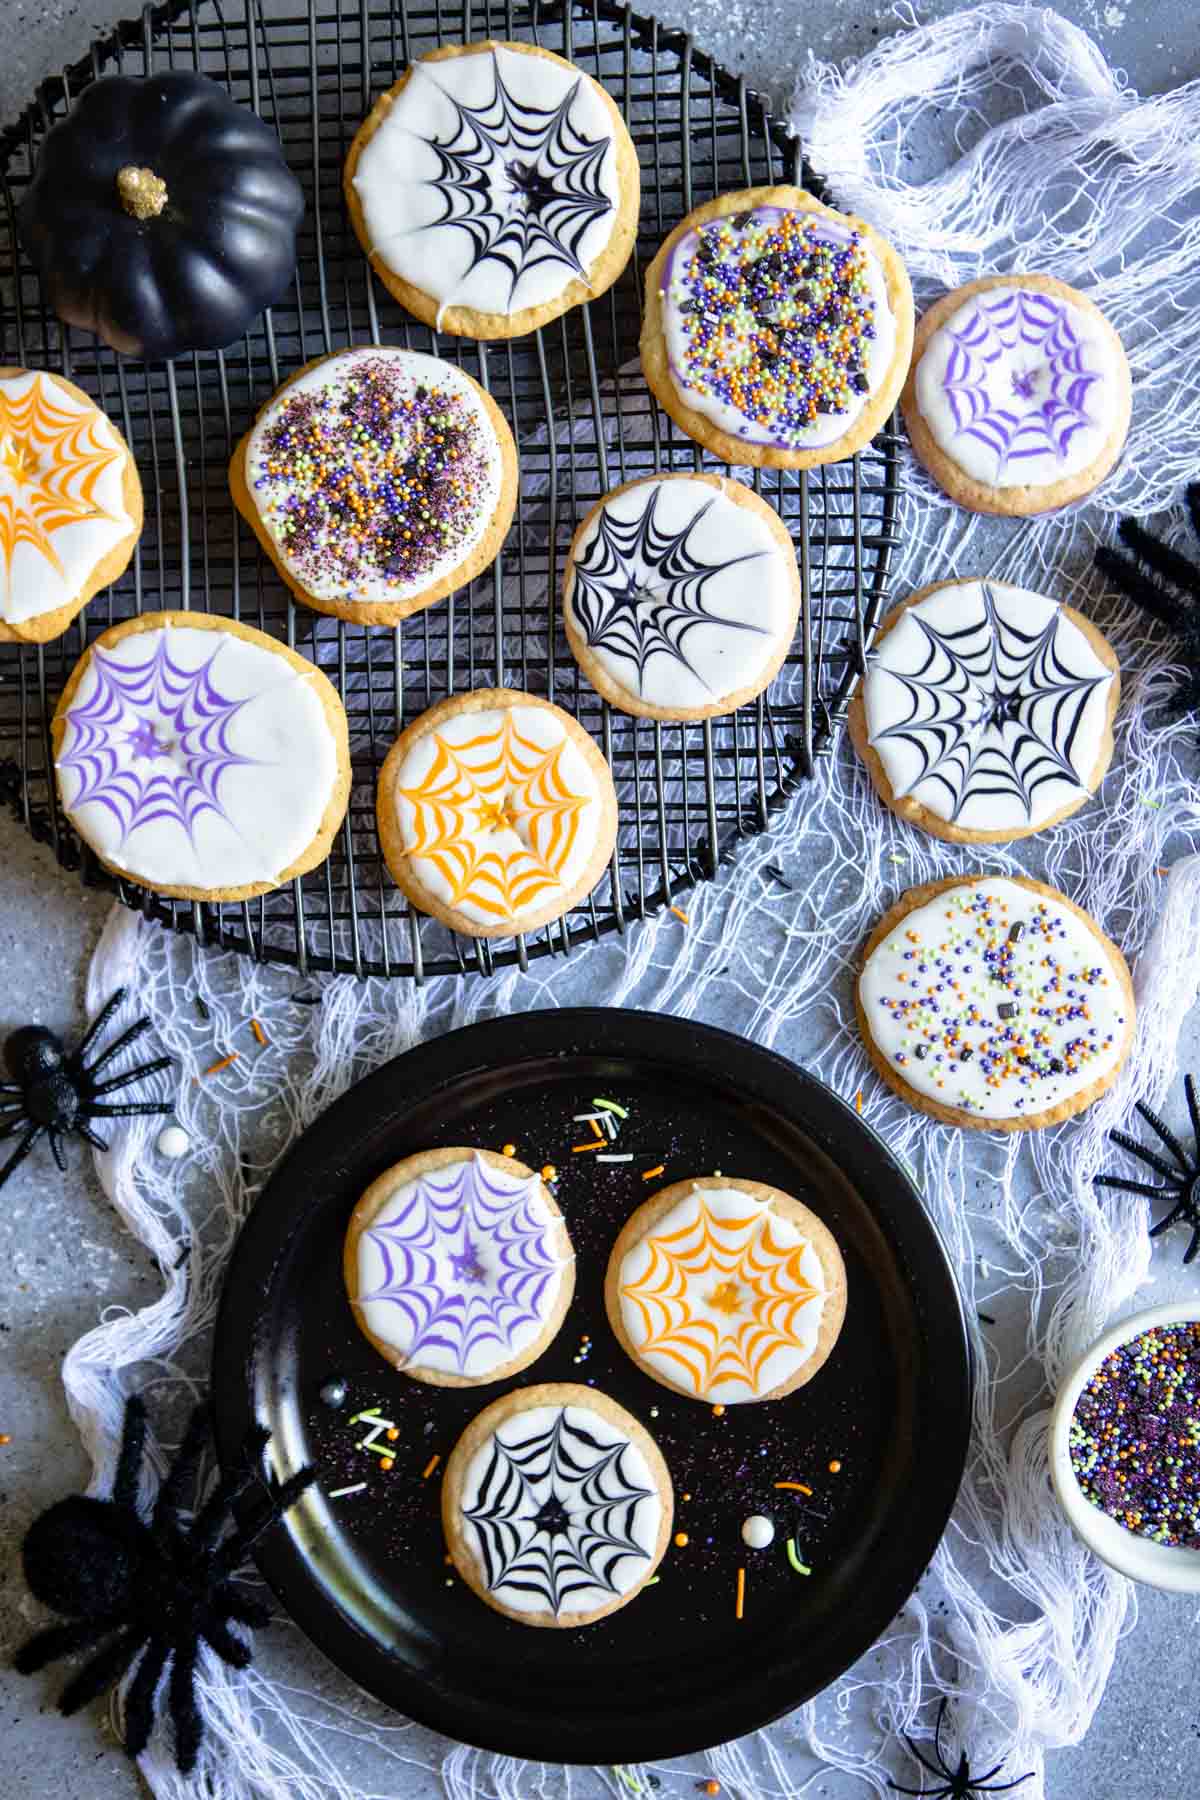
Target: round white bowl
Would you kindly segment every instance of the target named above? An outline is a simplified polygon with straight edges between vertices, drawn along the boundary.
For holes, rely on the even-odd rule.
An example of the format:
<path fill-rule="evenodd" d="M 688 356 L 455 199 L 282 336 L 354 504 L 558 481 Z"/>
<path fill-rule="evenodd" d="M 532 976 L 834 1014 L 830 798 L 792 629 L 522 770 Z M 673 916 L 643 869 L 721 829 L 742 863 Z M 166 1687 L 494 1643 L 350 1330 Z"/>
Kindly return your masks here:
<path fill-rule="evenodd" d="M 1085 1545 L 1120 1574 L 1162 1589 L 1187 1593 L 1200 1593 L 1200 1550 L 1162 1545 L 1134 1535 L 1085 1498 L 1072 1468 L 1069 1451 L 1069 1430 L 1080 1394 L 1109 1352 L 1155 1327 L 1194 1323 L 1200 1318 L 1200 1303 L 1193 1301 L 1154 1307 L 1135 1314 L 1108 1328 L 1073 1366 L 1061 1386 L 1052 1413 L 1049 1436 L 1049 1464 L 1054 1488 L 1069 1522 Z"/>

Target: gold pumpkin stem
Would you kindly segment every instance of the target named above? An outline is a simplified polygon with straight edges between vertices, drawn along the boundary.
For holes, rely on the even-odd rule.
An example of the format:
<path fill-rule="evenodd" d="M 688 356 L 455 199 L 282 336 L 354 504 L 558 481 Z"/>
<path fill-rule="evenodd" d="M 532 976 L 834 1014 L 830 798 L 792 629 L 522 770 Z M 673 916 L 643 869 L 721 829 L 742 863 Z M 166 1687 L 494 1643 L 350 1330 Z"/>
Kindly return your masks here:
<path fill-rule="evenodd" d="M 167 201 L 166 183 L 150 169 L 131 165 L 122 168 L 117 175 L 117 188 L 122 207 L 134 218 L 144 220 L 158 216 L 163 210 Z"/>

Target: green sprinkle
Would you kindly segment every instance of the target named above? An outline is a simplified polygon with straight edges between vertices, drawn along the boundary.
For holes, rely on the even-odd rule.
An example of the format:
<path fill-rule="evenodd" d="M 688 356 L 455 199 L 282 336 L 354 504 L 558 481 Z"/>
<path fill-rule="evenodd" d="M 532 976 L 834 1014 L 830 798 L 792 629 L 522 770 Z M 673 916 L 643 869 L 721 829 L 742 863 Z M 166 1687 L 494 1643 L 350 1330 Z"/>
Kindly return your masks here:
<path fill-rule="evenodd" d="M 349 1420 L 349 1425 L 367 1420 L 374 1420 L 378 1418 L 381 1412 L 381 1406 L 378 1405 L 361 1411 L 355 1415 Z"/>
<path fill-rule="evenodd" d="M 788 1559 L 794 1571 L 802 1575 L 811 1575 L 812 1569 L 800 1562 L 795 1539 L 787 1539 L 786 1547 Z"/>
<path fill-rule="evenodd" d="M 614 1113 L 623 1118 L 629 1117 L 628 1110 L 613 1100 L 600 1097 L 595 1097 L 591 1103 L 595 1106 Z"/>
<path fill-rule="evenodd" d="M 629 1792 L 635 1795 L 643 1795 L 646 1790 L 640 1779 L 633 1774 L 631 1770 L 621 1765 L 613 1765 L 614 1773 L 622 1785 Z"/>
<path fill-rule="evenodd" d="M 1163 810 L 1163 803 L 1154 800 L 1144 795 L 1139 795 L 1139 799 L 1143 804 L 1156 810 Z"/>

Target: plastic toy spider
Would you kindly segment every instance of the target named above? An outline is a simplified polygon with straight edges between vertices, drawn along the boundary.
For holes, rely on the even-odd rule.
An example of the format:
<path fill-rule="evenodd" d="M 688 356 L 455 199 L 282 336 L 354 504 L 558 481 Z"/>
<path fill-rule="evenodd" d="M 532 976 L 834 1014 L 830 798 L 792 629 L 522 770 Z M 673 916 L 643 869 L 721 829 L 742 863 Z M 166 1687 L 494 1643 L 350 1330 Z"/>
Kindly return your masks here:
<path fill-rule="evenodd" d="M 1114 586 L 1179 636 L 1186 669 L 1168 709 L 1181 719 L 1200 710 L 1200 566 L 1153 537 L 1136 520 L 1126 519 L 1119 525 L 1119 537 L 1131 555 L 1106 545 L 1096 552 L 1096 564 Z M 1193 531 L 1200 540 L 1200 482 L 1187 487 L 1185 498 Z"/>
<path fill-rule="evenodd" d="M 1170 1210 L 1148 1233 L 1155 1238 L 1181 1220 L 1191 1227 L 1191 1238 L 1183 1257 L 1184 1264 L 1190 1264 L 1200 1251 L 1200 1110 L 1195 1077 L 1188 1073 L 1184 1082 L 1185 1095 L 1196 1141 L 1190 1160 L 1177 1138 L 1154 1112 L 1140 1101 L 1135 1108 L 1170 1152 L 1177 1166 L 1173 1167 L 1161 1154 L 1118 1130 L 1112 1130 L 1109 1135 L 1112 1141 L 1163 1177 L 1163 1186 L 1107 1175 L 1095 1176 L 1095 1185 L 1172 1202 Z"/>
<path fill-rule="evenodd" d="M 938 1709 L 934 1738 L 934 1761 L 927 1760 L 907 1733 L 901 1735 L 917 1762 L 942 1785 L 926 1790 L 922 1776 L 922 1785 L 916 1789 L 904 1787 L 889 1779 L 889 1787 L 901 1794 L 922 1797 L 926 1800 L 971 1800 L 978 1795 L 1011 1791 L 1032 1778 L 1032 1771 L 1010 1781 L 997 1783 L 992 1778 L 1003 1769 L 1005 1758 L 984 1774 L 972 1777 L 967 1753 L 963 1750 L 956 1770 L 947 1763 L 942 1747 L 942 1728 L 948 1700 L 943 1696 Z"/>
<path fill-rule="evenodd" d="M 30 1025 L 11 1033 L 4 1044 L 4 1059 L 13 1081 L 0 1083 L 0 1140 L 25 1133 L 0 1172 L 1 1187 L 45 1133 L 59 1170 L 66 1171 L 62 1142 L 65 1135 L 75 1131 L 96 1148 L 107 1149 L 107 1142 L 88 1122 L 103 1117 L 170 1113 L 169 1102 L 144 1101 L 109 1104 L 101 1098 L 172 1066 L 172 1058 L 164 1056 L 104 1081 L 96 1080 L 102 1069 L 150 1028 L 150 1019 L 141 1017 L 88 1065 L 85 1058 L 126 996 L 121 988 L 107 1002 L 75 1051 L 68 1055 L 60 1038 L 44 1026 Z"/>
<path fill-rule="evenodd" d="M 176 1764 L 186 1774 L 196 1765 L 203 1727 L 195 1701 L 194 1674 L 202 1641 L 234 1668 L 245 1668 L 252 1658 L 248 1645 L 229 1630 L 229 1620 L 254 1628 L 269 1623 L 269 1609 L 242 1591 L 232 1578 L 259 1536 L 284 1515 L 315 1479 L 316 1470 L 306 1467 L 280 1486 L 268 1488 L 269 1503 L 256 1522 L 222 1535 L 229 1509 L 261 1478 L 259 1464 L 269 1433 L 257 1429 L 249 1438 L 238 1470 L 220 1481 L 188 1526 L 179 1522 L 186 1492 L 192 1485 L 208 1434 L 207 1408 L 196 1408 L 176 1459 L 164 1479 L 148 1521 L 138 1512 L 137 1495 L 146 1424 L 145 1405 L 136 1397 L 128 1401 L 113 1491 L 108 1499 L 76 1495 L 60 1501 L 34 1521 L 22 1548 L 28 1586 L 39 1600 L 71 1621 L 39 1632 L 17 1653 L 15 1667 L 31 1674 L 57 1659 L 100 1646 L 64 1689 L 58 1705 L 65 1715 L 75 1712 L 117 1682 L 138 1662 L 126 1699 L 126 1749 L 134 1758 L 146 1748 L 153 1726 L 156 1689 L 170 1663 L 168 1707 L 173 1725 Z"/>

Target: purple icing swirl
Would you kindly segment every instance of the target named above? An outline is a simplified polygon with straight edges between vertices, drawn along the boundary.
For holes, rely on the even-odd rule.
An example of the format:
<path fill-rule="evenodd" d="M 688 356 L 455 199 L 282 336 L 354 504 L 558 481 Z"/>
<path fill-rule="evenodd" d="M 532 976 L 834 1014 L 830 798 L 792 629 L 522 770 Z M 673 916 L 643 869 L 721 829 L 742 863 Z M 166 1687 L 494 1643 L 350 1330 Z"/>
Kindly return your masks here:
<path fill-rule="evenodd" d="M 1049 456 L 1063 462 L 1075 433 L 1095 423 L 1087 409 L 1090 387 L 1102 378 L 1099 371 L 1085 367 L 1085 351 L 1063 302 L 1038 290 L 1002 290 L 996 298 L 980 296 L 963 328 L 944 327 L 953 341 L 942 382 L 957 432 L 976 439 L 995 452 L 1000 470 L 1010 463 Z M 1020 345 L 1028 346 L 1031 368 L 1013 372 L 1009 394 L 994 398 L 987 390 L 992 365 Z"/>

